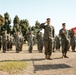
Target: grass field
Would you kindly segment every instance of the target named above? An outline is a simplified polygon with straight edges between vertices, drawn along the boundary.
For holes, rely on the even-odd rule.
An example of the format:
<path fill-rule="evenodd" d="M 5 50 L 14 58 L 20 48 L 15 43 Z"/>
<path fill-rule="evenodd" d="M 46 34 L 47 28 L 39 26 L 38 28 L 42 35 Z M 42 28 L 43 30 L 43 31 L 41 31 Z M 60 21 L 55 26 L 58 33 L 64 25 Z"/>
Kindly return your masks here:
<path fill-rule="evenodd" d="M 29 64 L 23 61 L 2 61 L 4 62 L 0 62 L 0 69 L 1 71 L 10 72 L 16 72 L 26 69 L 28 65 Z"/>

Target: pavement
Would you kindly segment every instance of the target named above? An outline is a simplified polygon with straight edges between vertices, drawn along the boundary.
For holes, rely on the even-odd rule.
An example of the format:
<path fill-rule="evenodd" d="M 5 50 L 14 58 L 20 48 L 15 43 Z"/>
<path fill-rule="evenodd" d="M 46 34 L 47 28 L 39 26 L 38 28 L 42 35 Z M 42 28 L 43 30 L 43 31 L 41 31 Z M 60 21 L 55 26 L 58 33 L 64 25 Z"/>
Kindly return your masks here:
<path fill-rule="evenodd" d="M 45 60 L 44 50 L 43 53 L 39 53 L 37 49 L 37 46 L 34 46 L 33 51 L 32 53 L 28 53 L 28 45 L 25 49 L 25 47 L 23 47 L 23 51 L 19 52 L 21 53 L 16 53 L 15 48 L 14 46 L 12 51 L 7 51 L 6 53 L 2 53 L 2 49 L 0 52 L 0 62 L 3 61 L 11 61 L 9 60 L 13 61 L 11 60 L 16 61 L 17 60 L 26 62 L 30 63 L 26 70 L 24 70 L 18 73 L 12 73 L 11 75 L 71 75 L 76 75 L 76 52 L 68 51 L 67 56 L 70 58 L 61 58 L 62 54 L 60 50 L 60 53 L 59 51 L 53 52 L 51 58 L 53 58 L 53 60 Z M 11 74 L 6 72 L 0 71 L 0 75 L 9 75 Z"/>

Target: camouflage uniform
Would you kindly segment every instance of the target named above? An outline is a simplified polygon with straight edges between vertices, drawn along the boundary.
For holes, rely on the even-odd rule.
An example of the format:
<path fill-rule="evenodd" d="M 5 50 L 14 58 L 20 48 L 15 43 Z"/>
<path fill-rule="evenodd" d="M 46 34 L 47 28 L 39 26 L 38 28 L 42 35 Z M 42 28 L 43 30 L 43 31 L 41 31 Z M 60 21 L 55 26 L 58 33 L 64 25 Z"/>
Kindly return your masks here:
<path fill-rule="evenodd" d="M 10 39 L 10 50 L 12 50 L 12 48 L 14 40 L 13 36 L 11 34 Z"/>
<path fill-rule="evenodd" d="M 3 49 L 3 53 L 5 53 L 7 49 L 7 32 L 5 31 L 3 31 L 2 40 Z"/>
<path fill-rule="evenodd" d="M 33 37 L 33 44 L 35 45 L 37 42 L 35 34 Z"/>
<path fill-rule="evenodd" d="M 45 50 L 45 58 L 49 59 L 52 54 L 53 44 L 54 32 L 54 27 L 50 25 L 45 25 L 45 23 L 43 23 L 39 26 L 44 29 L 44 38 L 43 38 Z"/>
<path fill-rule="evenodd" d="M 61 30 L 60 28 L 59 35 L 61 37 L 61 41 L 62 51 L 62 57 L 68 57 L 66 56 L 68 48 L 68 43 L 67 36 L 68 38 L 67 34 L 67 30 L 63 28 Z M 62 26 L 65 26 L 65 23 L 63 23 Z"/>
<path fill-rule="evenodd" d="M 70 37 L 70 43 L 72 51 L 75 52 L 75 39 L 74 32 L 75 31 L 71 30 Z"/>
<path fill-rule="evenodd" d="M 71 45 L 71 48 L 74 53 L 75 51 L 75 37 L 73 35 L 70 41 Z"/>
<path fill-rule="evenodd" d="M 55 37 L 53 40 L 52 46 L 53 44 L 53 49 L 52 47 L 53 50 L 51 51 L 55 52 L 56 42 L 55 41 Z"/>
<path fill-rule="evenodd" d="M 20 47 L 20 51 L 22 51 L 22 49 L 24 41 L 24 38 L 21 33 L 19 39 L 20 37 L 20 43 L 21 43 Z"/>
<path fill-rule="evenodd" d="M 19 32 L 16 32 L 15 37 L 15 41 L 16 49 L 16 53 L 19 53 L 21 44 L 20 39 Z"/>
<path fill-rule="evenodd" d="M 0 49 L 1 51 L 2 43 L 2 36 L 0 34 Z"/>
<path fill-rule="evenodd" d="M 33 36 L 31 32 L 29 32 L 28 35 L 28 44 L 29 48 L 28 49 L 29 53 L 32 53 L 33 47 Z"/>
<path fill-rule="evenodd" d="M 56 46 L 56 50 L 60 50 L 60 37 L 58 36 L 55 37 Z"/>
<path fill-rule="evenodd" d="M 68 44 L 67 47 L 68 52 L 70 48 L 70 38 L 68 36 L 67 40 Z"/>
<path fill-rule="evenodd" d="M 7 37 L 7 49 L 9 52 L 10 46 L 10 34 L 8 34 Z"/>
<path fill-rule="evenodd" d="M 38 32 L 37 37 L 38 49 L 40 53 L 42 52 L 43 48 L 43 40 L 42 33 L 40 32 Z"/>

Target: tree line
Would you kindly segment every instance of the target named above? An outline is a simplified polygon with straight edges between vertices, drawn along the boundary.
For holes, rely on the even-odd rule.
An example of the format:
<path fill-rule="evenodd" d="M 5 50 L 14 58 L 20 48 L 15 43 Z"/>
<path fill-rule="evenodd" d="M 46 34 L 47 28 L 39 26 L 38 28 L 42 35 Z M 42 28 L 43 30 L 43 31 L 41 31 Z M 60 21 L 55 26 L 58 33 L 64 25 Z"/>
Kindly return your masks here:
<path fill-rule="evenodd" d="M 23 35 L 26 42 L 27 38 L 27 33 L 31 31 L 32 31 L 32 32 L 35 37 L 37 33 L 41 31 L 40 26 L 40 22 L 36 21 L 34 26 L 30 25 L 29 20 L 27 19 L 21 19 L 17 16 L 19 15 L 15 15 L 14 19 L 13 20 L 13 26 L 11 25 L 11 21 L 12 21 L 10 16 L 8 12 L 6 12 L 6 14 L 5 12 L 3 17 L 0 13 L 0 36 L 4 30 L 7 30 L 7 34 L 9 34 L 13 35 L 17 32 L 21 32 Z"/>

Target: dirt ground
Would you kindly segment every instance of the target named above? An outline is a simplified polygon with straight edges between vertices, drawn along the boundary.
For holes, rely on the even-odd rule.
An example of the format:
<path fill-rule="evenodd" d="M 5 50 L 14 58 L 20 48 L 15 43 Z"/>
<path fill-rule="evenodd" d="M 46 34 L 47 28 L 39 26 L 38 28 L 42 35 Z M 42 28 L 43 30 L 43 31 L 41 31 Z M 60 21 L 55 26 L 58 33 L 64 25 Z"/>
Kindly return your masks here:
<path fill-rule="evenodd" d="M 45 60 L 44 51 L 42 52 L 44 53 L 39 53 L 37 49 L 37 46 L 34 46 L 33 51 L 33 53 L 28 53 L 28 46 L 26 45 L 23 46 L 23 51 L 19 52 L 21 53 L 16 53 L 15 48 L 13 45 L 13 50 L 11 51 L 7 51 L 6 53 L 2 53 L 2 49 L 0 52 L 0 61 L 7 61 L 12 60 L 16 61 L 17 60 L 24 61 L 30 63 L 30 64 L 27 68 L 26 70 L 21 71 L 17 73 L 14 73 L 10 74 L 6 72 L 0 71 L 0 75 L 76 75 L 76 52 L 68 51 L 67 56 L 70 58 L 61 58 L 62 53 L 60 52 L 62 51 L 58 52 L 60 51 L 53 52 L 51 58 L 53 58 L 53 60 Z"/>

